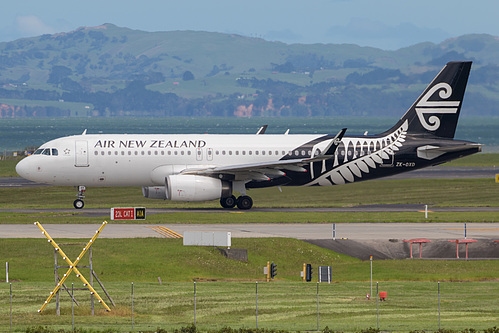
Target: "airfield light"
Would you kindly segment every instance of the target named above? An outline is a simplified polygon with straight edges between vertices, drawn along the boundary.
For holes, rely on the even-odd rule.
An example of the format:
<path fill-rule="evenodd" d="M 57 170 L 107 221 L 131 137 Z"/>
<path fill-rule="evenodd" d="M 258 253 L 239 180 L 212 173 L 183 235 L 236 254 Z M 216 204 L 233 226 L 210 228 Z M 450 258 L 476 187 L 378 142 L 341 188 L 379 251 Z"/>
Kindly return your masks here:
<path fill-rule="evenodd" d="M 274 278 L 277 274 L 277 265 L 272 262 L 271 265 L 270 269 L 271 273 L 271 278 L 274 279 Z"/>

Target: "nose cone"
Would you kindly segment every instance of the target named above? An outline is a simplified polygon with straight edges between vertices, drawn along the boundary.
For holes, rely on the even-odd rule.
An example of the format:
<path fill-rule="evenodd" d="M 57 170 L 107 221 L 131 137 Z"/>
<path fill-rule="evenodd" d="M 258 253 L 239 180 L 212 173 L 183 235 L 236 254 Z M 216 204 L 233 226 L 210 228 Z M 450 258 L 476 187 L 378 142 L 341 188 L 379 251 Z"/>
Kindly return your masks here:
<path fill-rule="evenodd" d="M 20 161 L 16 166 L 16 172 L 22 177 L 26 179 L 30 179 L 30 174 L 32 174 L 32 171 L 30 166 L 29 157 L 27 157 Z"/>

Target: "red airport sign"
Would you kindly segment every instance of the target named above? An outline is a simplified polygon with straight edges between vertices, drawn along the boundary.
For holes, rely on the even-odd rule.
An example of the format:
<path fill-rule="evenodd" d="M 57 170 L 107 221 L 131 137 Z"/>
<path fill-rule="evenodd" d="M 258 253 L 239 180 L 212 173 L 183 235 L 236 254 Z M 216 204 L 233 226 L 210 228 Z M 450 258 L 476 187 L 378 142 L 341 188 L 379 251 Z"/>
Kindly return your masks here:
<path fill-rule="evenodd" d="M 136 208 L 131 207 L 133 208 L 111 208 L 111 220 L 145 220 L 146 216 L 145 208 L 143 207 Z"/>

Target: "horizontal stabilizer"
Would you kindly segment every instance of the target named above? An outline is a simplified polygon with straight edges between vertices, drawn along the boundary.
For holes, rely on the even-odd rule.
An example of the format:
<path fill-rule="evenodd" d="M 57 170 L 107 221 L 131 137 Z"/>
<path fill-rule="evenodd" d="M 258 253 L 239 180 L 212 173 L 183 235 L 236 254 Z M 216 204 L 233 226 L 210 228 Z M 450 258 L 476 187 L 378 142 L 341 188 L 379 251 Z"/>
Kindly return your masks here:
<path fill-rule="evenodd" d="M 421 146 L 417 148 L 417 157 L 428 160 L 432 160 L 446 153 L 462 151 L 470 148 L 474 148 L 478 147 L 479 148 L 483 145 L 476 143 L 469 143 L 465 144 L 459 145 L 454 145 L 442 147 L 438 146 L 430 145 Z"/>

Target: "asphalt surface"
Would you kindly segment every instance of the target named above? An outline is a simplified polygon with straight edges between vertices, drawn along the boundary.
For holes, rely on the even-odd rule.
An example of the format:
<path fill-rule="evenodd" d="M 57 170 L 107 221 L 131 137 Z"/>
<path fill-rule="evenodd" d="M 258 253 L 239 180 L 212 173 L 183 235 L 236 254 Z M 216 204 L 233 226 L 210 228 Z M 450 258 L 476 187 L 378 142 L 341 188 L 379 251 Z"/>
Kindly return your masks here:
<path fill-rule="evenodd" d="M 233 238 L 281 237 L 308 240 L 333 239 L 333 224 L 287 224 L 283 223 L 267 224 L 126 224 L 110 222 L 104 229 L 99 237 L 104 238 L 124 238 L 165 237 L 154 228 L 158 226 L 169 229 L 181 235 L 187 231 L 224 232 L 230 232 Z M 366 240 L 378 240 L 426 238 L 431 239 L 463 239 L 465 235 L 465 225 L 460 223 L 344 223 L 334 224 L 335 234 L 335 239 L 347 239 L 361 241 Z M 43 224 L 45 230 L 54 238 L 90 238 L 101 224 Z M 0 238 L 45 238 L 34 224 L 0 224 Z M 466 234 L 468 238 L 479 239 L 499 239 L 499 223 L 467 223 L 466 228 Z"/>

